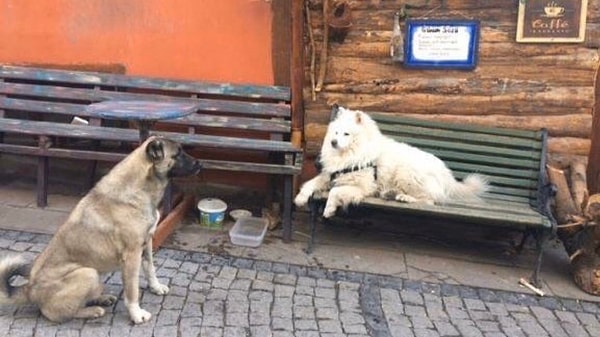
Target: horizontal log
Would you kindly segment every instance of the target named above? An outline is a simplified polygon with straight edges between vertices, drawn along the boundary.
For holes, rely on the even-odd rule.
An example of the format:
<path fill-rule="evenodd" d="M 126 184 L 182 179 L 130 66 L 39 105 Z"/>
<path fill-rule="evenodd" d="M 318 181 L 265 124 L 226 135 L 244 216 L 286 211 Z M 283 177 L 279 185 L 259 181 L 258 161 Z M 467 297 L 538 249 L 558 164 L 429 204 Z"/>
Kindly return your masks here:
<path fill-rule="evenodd" d="M 478 50 L 480 60 L 485 60 L 486 65 L 502 63 L 506 62 L 507 58 L 512 61 L 518 63 L 524 58 L 536 57 L 545 58 L 549 56 L 553 56 L 552 61 L 559 61 L 568 54 L 568 60 L 574 63 L 579 62 L 579 59 L 589 59 L 593 62 L 598 60 L 598 56 L 597 51 L 583 46 L 577 48 L 567 44 L 515 44 L 514 41 L 491 42 L 487 43 L 483 40 L 484 34 Z M 381 41 L 358 40 L 356 41 L 347 40 L 342 44 L 331 43 L 330 47 L 330 54 L 339 57 L 376 58 L 385 58 L 389 56 L 391 32 L 385 32 L 382 36 Z M 316 44 L 319 50 L 321 48 L 320 44 Z M 571 55 L 568 53 L 574 53 L 578 56 Z"/>
<path fill-rule="evenodd" d="M 493 96 L 514 95 L 506 98 L 512 100 L 518 96 L 525 98 L 532 94 L 546 94 L 560 101 L 565 99 L 578 100 L 580 106 L 584 101 L 583 107 L 593 107 L 593 96 L 574 97 L 574 93 L 590 95 L 593 89 L 589 85 L 569 85 L 570 83 L 562 83 L 558 85 L 552 85 L 543 82 L 530 80 L 503 78 L 487 78 L 471 76 L 455 77 L 441 77 L 437 78 L 424 74 L 424 76 L 414 76 L 399 78 L 376 79 L 364 82 L 340 82 L 325 85 L 323 91 L 330 93 L 365 94 L 416 94 L 420 93 L 436 95 L 458 95 Z M 587 102 L 581 99 L 587 97 Z"/>
<path fill-rule="evenodd" d="M 408 5 L 408 15 L 412 17 L 416 17 L 432 11 L 432 14 L 445 15 L 453 14 L 451 15 L 464 14 L 464 12 L 455 12 L 458 10 L 475 10 L 486 11 L 498 9 L 502 9 L 511 15 L 515 18 L 518 10 L 518 0 L 507 1 L 505 0 L 488 0 L 484 1 L 478 0 L 445 0 L 441 1 L 421 0 L 415 0 L 408 2 L 405 0 L 372 0 L 368 1 L 362 0 L 346 0 L 354 12 L 359 12 L 365 10 L 380 10 L 395 11 L 401 8 L 405 5 Z M 588 20 L 599 19 L 600 3 L 598 0 L 588 0 Z M 310 9 L 313 11 L 321 11 L 323 0 L 310 0 Z"/>
<path fill-rule="evenodd" d="M 475 95 L 426 93 L 376 94 L 369 94 L 355 93 L 351 94 L 322 92 L 318 94 L 318 99 L 330 104 L 337 103 L 343 106 L 371 111 L 396 112 L 407 112 L 421 114 L 434 114 L 442 111 L 448 114 L 478 115 L 483 114 L 528 115 L 546 114 L 551 115 L 567 114 L 571 115 L 592 113 L 592 102 L 588 100 L 582 100 L 579 95 L 588 95 L 591 99 L 593 95 L 592 88 L 580 88 L 583 90 L 563 90 L 567 92 L 556 95 L 550 92 L 511 94 L 496 96 Z M 551 92 L 559 92 L 564 91 L 557 89 Z"/>
<path fill-rule="evenodd" d="M 409 69 L 393 63 L 387 54 L 379 58 L 341 57 L 333 54 L 328 57 L 327 70 L 327 75 L 325 79 L 325 84 L 345 82 L 365 82 L 371 80 L 395 78 L 399 79 L 418 76 L 445 77 L 459 77 L 503 78 L 536 81 L 563 86 L 562 81 L 573 81 L 569 78 L 575 78 L 578 83 L 585 83 L 592 86 L 595 72 L 598 65 L 598 56 L 596 51 L 593 55 L 586 51 L 585 55 L 574 56 L 570 59 L 566 56 L 557 57 L 545 56 L 526 58 L 498 58 L 495 63 L 490 60 L 481 60 L 475 71 L 441 70 L 443 69 L 426 70 Z"/>
<path fill-rule="evenodd" d="M 587 155 L 589 152 L 591 143 L 589 139 L 569 137 L 550 137 L 548 141 L 548 146 L 549 152 L 554 153 L 560 153 L 578 155 Z"/>
<path fill-rule="evenodd" d="M 548 157 L 548 164 L 556 168 L 564 170 L 569 168 L 572 164 L 572 163 L 577 161 L 585 163 L 587 166 L 587 155 L 577 155 L 561 153 L 551 153 Z"/>

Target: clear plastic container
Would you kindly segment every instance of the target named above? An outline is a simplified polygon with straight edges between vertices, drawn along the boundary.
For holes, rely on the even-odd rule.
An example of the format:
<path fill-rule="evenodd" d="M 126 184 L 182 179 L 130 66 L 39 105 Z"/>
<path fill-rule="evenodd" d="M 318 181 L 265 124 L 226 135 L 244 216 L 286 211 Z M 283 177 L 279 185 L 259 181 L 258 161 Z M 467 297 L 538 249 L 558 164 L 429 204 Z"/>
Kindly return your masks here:
<path fill-rule="evenodd" d="M 231 242 L 236 245 L 252 247 L 257 247 L 261 245 L 267 230 L 268 223 L 266 219 L 258 217 L 243 217 L 238 219 L 229 232 Z"/>

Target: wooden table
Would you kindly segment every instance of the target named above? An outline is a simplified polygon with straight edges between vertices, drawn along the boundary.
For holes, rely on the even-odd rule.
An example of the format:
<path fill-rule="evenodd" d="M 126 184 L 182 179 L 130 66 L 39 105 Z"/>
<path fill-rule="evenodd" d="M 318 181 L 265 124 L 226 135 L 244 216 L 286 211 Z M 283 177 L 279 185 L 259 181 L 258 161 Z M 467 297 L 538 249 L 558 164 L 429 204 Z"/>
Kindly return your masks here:
<path fill-rule="evenodd" d="M 101 119 L 112 119 L 132 121 L 136 124 L 139 130 L 140 140 L 143 141 L 148 138 L 150 128 L 156 121 L 179 118 L 193 113 L 198 110 L 196 103 L 182 102 L 173 102 L 142 100 L 128 100 L 126 101 L 112 100 L 105 101 L 91 104 L 86 107 L 86 112 L 95 117 Z"/>
<path fill-rule="evenodd" d="M 157 121 L 161 120 L 174 119 L 194 113 L 198 110 L 197 104 L 188 102 L 161 101 L 143 100 L 128 100 L 124 101 L 116 100 L 109 100 L 92 104 L 87 106 L 86 110 L 92 118 L 103 119 L 111 119 L 133 121 L 137 125 L 139 132 L 140 142 L 144 142 L 149 136 L 150 127 Z M 167 214 L 171 211 L 172 205 L 172 184 L 169 182 L 163 200 L 163 214 Z"/>

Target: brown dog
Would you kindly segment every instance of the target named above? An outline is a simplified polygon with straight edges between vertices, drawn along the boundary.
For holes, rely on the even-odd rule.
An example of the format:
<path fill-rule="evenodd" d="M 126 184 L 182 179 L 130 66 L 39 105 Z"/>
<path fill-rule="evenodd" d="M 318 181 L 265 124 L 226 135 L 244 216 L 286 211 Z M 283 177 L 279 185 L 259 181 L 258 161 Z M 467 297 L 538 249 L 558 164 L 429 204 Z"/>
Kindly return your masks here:
<path fill-rule="evenodd" d="M 178 143 L 159 137 L 151 137 L 114 167 L 76 206 L 65 223 L 61 225 L 45 249 L 30 266 L 19 257 L 7 257 L 0 261 L 0 303 L 10 303 L 19 304 L 32 303 L 39 306 L 43 315 L 52 321 L 60 322 L 73 318 L 96 318 L 105 315 L 105 307 L 115 303 L 117 297 L 102 294 L 103 288 L 99 275 L 121 269 L 124 288 L 124 301 L 132 321 L 137 324 L 150 320 L 151 314 L 139 307 L 139 271 L 142 266 L 151 291 L 161 295 L 166 294 L 170 289 L 158 281 L 152 259 L 152 237 L 159 219 L 158 207 L 171 177 L 197 174 L 201 167 L 199 162 L 184 152 Z M 18 274 L 29 281 L 23 286 L 15 286 L 12 282 Z"/>

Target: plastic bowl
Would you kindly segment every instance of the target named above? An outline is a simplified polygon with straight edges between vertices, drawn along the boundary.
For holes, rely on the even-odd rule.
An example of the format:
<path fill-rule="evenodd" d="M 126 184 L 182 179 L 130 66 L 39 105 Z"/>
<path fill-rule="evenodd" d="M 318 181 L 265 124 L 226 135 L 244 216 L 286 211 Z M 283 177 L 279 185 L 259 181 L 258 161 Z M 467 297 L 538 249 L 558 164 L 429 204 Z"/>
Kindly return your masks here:
<path fill-rule="evenodd" d="M 227 205 L 224 201 L 216 198 L 204 198 L 198 202 L 197 207 L 200 213 L 200 224 L 203 226 L 214 229 L 222 229 L 223 222 Z"/>
<path fill-rule="evenodd" d="M 252 212 L 248 211 L 250 210 L 240 209 L 235 209 L 231 211 L 230 210 L 229 215 L 235 220 L 237 220 L 243 217 L 247 217 L 252 216 Z"/>

